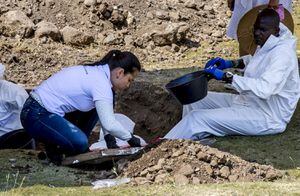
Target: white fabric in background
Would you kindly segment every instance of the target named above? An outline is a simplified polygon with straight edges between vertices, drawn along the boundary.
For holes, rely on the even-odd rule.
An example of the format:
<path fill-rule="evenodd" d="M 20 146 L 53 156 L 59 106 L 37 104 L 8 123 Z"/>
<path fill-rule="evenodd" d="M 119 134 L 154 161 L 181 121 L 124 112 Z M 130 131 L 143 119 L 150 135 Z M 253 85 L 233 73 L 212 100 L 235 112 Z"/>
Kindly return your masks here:
<path fill-rule="evenodd" d="M 201 139 L 210 135 L 222 136 L 229 135 L 263 135 L 280 133 L 284 131 L 296 108 L 300 93 L 299 71 L 296 50 L 296 41 L 289 29 L 280 23 L 280 36 L 278 37 L 271 35 L 262 48 L 258 48 L 253 57 L 248 55 L 244 59 L 244 63 L 248 63 L 245 69 L 244 76 L 234 75 L 232 85 L 239 93 L 238 95 L 226 93 L 214 93 L 210 92 L 204 99 L 192 104 L 183 106 L 183 119 L 164 137 L 167 139 Z"/>
<path fill-rule="evenodd" d="M 20 114 L 23 107 L 23 105 L 28 97 L 28 95 L 24 88 L 21 87 L 16 84 L 0 79 L 0 136 L 4 135 L 6 133 L 23 128 L 20 121 Z"/>
<path fill-rule="evenodd" d="M 269 0 L 235 0 L 234 10 L 232 14 L 232 16 L 227 29 L 227 36 L 234 39 L 237 39 L 237 29 L 240 19 L 249 11 L 253 8 L 258 6 L 261 5 L 268 4 L 269 2 Z M 282 4 L 289 12 L 292 12 L 292 0 L 280 0 L 278 4 Z"/>
<path fill-rule="evenodd" d="M 4 75 L 5 67 L 4 65 L 0 63 L 0 79 L 4 79 Z"/>
<path fill-rule="evenodd" d="M 128 132 L 133 133 L 134 128 L 135 124 L 132 120 L 125 115 L 117 113 L 115 115 L 115 119 L 122 125 L 124 129 L 130 131 Z M 96 150 L 107 149 L 106 143 L 104 139 L 105 131 L 104 132 L 102 128 L 100 130 L 99 141 L 95 143 L 90 146 L 90 150 Z M 126 141 L 116 138 L 117 144 L 120 148 L 123 148 L 130 147 L 128 143 Z M 138 137 L 141 141 L 141 145 L 144 146 L 146 145 L 146 142 L 140 137 L 136 135 L 134 136 Z"/>

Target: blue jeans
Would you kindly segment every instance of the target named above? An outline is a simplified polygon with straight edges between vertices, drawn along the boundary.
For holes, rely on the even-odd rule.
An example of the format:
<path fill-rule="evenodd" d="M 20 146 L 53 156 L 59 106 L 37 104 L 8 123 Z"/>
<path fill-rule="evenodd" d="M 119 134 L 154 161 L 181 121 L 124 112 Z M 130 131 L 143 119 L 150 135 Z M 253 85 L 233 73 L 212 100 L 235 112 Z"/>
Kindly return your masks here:
<path fill-rule="evenodd" d="M 43 107 L 35 100 L 30 96 L 26 101 L 23 107 L 21 114 L 21 122 L 25 130 L 35 139 L 45 144 L 47 148 L 58 153 L 62 153 L 68 155 L 72 155 L 86 152 L 88 149 L 88 138 L 92 130 L 95 126 L 98 120 L 96 109 L 86 112 L 77 111 L 70 113 L 66 114 L 66 116 L 62 117 L 56 114 L 49 112 Z"/>

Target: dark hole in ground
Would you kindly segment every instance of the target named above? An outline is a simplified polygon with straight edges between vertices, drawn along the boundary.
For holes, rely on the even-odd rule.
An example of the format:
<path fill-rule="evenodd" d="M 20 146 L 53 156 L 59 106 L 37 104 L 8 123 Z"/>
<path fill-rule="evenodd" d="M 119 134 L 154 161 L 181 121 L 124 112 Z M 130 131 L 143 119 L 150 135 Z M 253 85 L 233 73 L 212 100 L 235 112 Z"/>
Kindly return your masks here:
<path fill-rule="evenodd" d="M 118 96 L 117 107 L 116 109 L 117 111 L 126 115 L 133 120 L 136 124 L 135 130 L 135 134 L 136 134 L 142 137 L 147 141 L 149 141 L 157 137 L 162 137 L 180 120 L 181 116 L 181 105 L 162 87 L 153 84 L 149 82 L 135 82 L 132 87 L 127 91 L 123 93 Z"/>
<path fill-rule="evenodd" d="M 153 84 L 149 82 L 135 82 L 130 89 L 118 95 L 117 99 L 116 108 L 116 112 L 124 114 L 134 121 L 136 124 L 134 134 L 138 135 L 145 139 L 148 142 L 158 137 L 162 137 L 180 120 L 181 116 L 182 106 L 162 87 L 158 85 Z M 91 137 L 90 142 L 94 142 L 98 140 L 99 136 L 99 133 L 94 133 Z"/>

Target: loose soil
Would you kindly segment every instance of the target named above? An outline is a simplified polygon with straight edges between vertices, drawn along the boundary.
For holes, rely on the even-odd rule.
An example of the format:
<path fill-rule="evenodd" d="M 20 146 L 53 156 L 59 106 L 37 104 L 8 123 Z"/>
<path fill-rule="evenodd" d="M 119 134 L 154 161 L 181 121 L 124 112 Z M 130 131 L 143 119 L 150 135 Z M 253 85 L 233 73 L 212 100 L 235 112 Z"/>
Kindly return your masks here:
<path fill-rule="evenodd" d="M 133 184 L 147 184 L 158 183 L 160 184 L 174 182 L 180 185 L 192 183 L 195 184 L 210 183 L 255 181 L 272 181 L 282 177 L 282 173 L 271 166 L 257 164 L 245 161 L 239 157 L 218 150 L 210 147 L 201 145 L 200 143 L 186 140 L 177 140 L 173 141 L 165 141 L 157 147 L 142 155 L 142 157 L 135 161 L 130 163 L 128 167 L 125 170 L 123 175 L 129 177 L 133 177 Z"/>

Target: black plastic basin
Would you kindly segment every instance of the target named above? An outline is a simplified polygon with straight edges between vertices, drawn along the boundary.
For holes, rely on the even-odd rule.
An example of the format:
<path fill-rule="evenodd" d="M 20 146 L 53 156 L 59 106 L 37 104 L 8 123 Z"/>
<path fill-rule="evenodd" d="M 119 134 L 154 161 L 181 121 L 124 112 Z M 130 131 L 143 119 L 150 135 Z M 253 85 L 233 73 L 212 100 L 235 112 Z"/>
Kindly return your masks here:
<path fill-rule="evenodd" d="M 180 77 L 171 81 L 165 86 L 168 91 L 182 104 L 184 105 L 193 103 L 202 99 L 207 95 L 207 89 L 208 79 L 206 74 L 201 70 L 202 71 L 198 71 L 187 74 Z"/>

